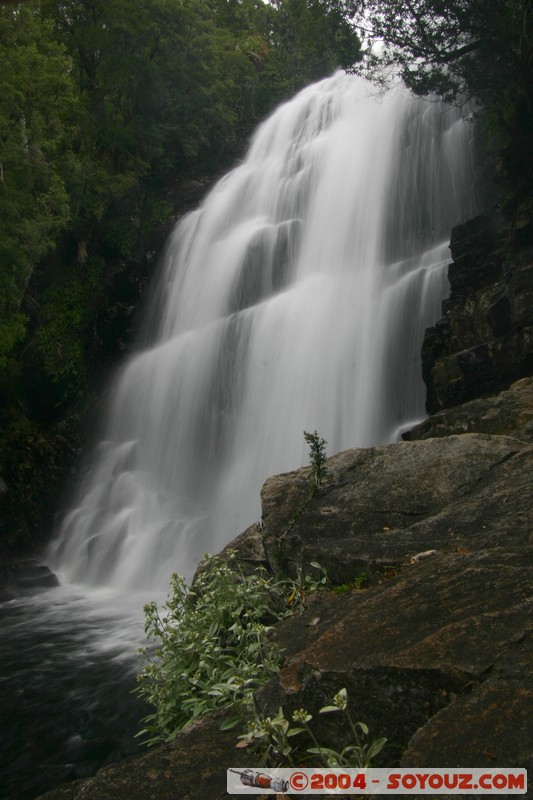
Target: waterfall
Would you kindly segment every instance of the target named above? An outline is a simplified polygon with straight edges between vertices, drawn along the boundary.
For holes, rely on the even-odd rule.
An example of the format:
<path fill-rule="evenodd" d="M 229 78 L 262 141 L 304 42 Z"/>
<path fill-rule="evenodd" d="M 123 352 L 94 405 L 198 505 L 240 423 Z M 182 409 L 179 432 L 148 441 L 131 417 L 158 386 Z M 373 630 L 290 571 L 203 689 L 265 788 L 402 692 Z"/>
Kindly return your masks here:
<path fill-rule="evenodd" d="M 455 109 L 418 99 L 399 89 L 379 100 L 362 80 L 340 73 L 302 91 L 260 126 L 242 163 L 219 182 L 201 206 L 178 224 L 167 246 L 148 320 L 144 347 L 125 364 L 110 393 L 106 432 L 75 502 L 51 548 L 51 562 L 67 581 L 128 588 L 164 588 L 173 570 L 189 576 L 204 552 L 215 552 L 260 516 L 259 491 L 269 474 L 295 469 L 309 461 L 303 431 L 316 431 L 327 440 L 329 454 L 347 448 L 393 441 L 407 424 L 424 416 L 424 389 L 421 378 L 420 349 L 425 328 L 437 320 L 447 288 L 448 243 L 451 226 L 472 214 L 472 128 Z"/>

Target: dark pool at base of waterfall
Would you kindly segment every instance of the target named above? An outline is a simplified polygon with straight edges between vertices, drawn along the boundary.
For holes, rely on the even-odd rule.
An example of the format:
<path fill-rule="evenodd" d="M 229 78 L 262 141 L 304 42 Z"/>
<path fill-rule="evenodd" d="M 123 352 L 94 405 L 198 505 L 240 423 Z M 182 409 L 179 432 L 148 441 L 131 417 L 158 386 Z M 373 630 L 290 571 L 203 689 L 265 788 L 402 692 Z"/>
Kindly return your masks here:
<path fill-rule="evenodd" d="M 0 765 L 0 800 L 30 800 L 64 782 L 91 776 L 101 767 L 139 751 L 142 747 L 135 735 L 142 727 L 140 721 L 148 709 L 132 692 L 136 685 L 135 675 L 141 663 L 135 653 L 142 642 L 143 614 L 143 599 L 134 596 L 120 598 L 108 592 L 83 593 L 69 588 L 59 587 L 41 594 L 0 603 L 0 706 L 1 716 Z"/>

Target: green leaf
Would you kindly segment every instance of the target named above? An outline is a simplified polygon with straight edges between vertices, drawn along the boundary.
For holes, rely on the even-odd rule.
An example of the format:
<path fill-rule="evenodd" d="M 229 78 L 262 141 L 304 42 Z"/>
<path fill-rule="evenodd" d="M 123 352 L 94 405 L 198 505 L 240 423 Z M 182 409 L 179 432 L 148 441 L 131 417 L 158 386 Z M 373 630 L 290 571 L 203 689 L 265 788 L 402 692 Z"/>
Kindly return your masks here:
<path fill-rule="evenodd" d="M 369 761 L 381 752 L 387 742 L 387 738 L 382 737 L 376 740 L 371 744 L 366 754 L 367 761 Z"/>
<path fill-rule="evenodd" d="M 234 729 L 237 725 L 242 723 L 242 719 L 240 716 L 236 716 L 224 721 L 221 725 L 219 729 L 222 731 Z"/>
<path fill-rule="evenodd" d="M 300 727 L 296 727 L 294 728 L 290 728 L 287 732 L 287 736 L 292 737 L 290 736 L 295 736 L 303 732 L 307 729 Z"/>

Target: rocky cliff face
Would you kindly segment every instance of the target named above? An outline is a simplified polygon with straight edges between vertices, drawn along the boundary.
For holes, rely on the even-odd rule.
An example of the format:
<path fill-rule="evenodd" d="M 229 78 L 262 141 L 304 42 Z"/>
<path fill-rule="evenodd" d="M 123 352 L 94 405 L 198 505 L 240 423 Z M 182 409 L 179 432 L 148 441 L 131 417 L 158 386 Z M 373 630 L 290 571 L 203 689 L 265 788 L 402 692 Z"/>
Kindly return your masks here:
<path fill-rule="evenodd" d="M 533 373 L 533 222 L 525 219 L 511 229 L 496 217 L 481 216 L 455 228 L 452 232 L 450 247 L 453 261 L 449 269 L 450 297 L 444 304 L 444 317 L 427 333 L 422 352 L 423 373 L 427 388 L 427 409 L 430 413 L 508 388 L 512 382 Z"/>
<path fill-rule="evenodd" d="M 494 767 L 533 767 L 532 525 L 533 521 L 533 402 L 532 355 L 532 265 L 528 228 L 511 236 L 484 218 L 455 230 L 452 242 L 451 293 L 443 319 L 429 333 L 423 351 L 431 417 L 409 433 L 405 442 L 341 453 L 328 460 L 324 484 L 311 493 L 309 468 L 268 479 L 262 491 L 263 525 L 250 528 L 233 542 L 245 569 L 263 565 L 274 574 L 295 574 L 312 560 L 326 567 L 335 588 L 315 594 L 305 614 L 277 624 L 275 636 L 286 654 L 278 678 L 261 691 L 261 703 L 273 712 L 282 704 L 287 716 L 301 706 L 314 713 L 342 687 L 347 687 L 353 712 L 370 726 L 373 734 L 389 738 L 378 765 Z M 106 800 L 110 797 L 138 800 L 176 797 L 200 800 L 225 796 L 225 769 L 231 765 L 257 766 L 246 751 L 234 751 L 235 733 L 218 731 L 223 715 L 206 719 L 183 731 L 173 744 L 102 770 L 95 778 L 43 795 L 43 799 Z M 324 742 L 338 747 L 347 732 L 324 719 Z"/>

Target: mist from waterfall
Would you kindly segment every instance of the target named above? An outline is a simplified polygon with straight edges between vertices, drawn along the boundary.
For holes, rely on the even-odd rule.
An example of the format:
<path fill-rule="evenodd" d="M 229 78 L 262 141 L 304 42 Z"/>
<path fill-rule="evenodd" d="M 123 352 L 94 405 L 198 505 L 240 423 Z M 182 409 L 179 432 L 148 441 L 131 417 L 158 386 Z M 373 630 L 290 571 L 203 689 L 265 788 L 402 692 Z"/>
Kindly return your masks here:
<path fill-rule="evenodd" d="M 448 243 L 451 226 L 473 214 L 473 128 L 455 108 L 416 99 L 400 88 L 380 99 L 364 81 L 340 73 L 302 91 L 258 128 L 244 161 L 218 183 L 200 207 L 179 222 L 167 246 L 153 301 L 146 317 L 144 347 L 125 364 L 111 391 L 104 440 L 98 445 L 86 477 L 50 551 L 51 564 L 68 582 L 128 589 L 164 589 L 173 570 L 189 576 L 205 551 L 215 552 L 260 516 L 259 491 L 266 476 L 299 467 L 308 461 L 303 431 L 316 431 L 328 441 L 328 453 L 395 440 L 403 426 L 424 416 L 424 388 L 421 378 L 420 349 L 425 328 L 438 320 L 447 288 Z"/>

